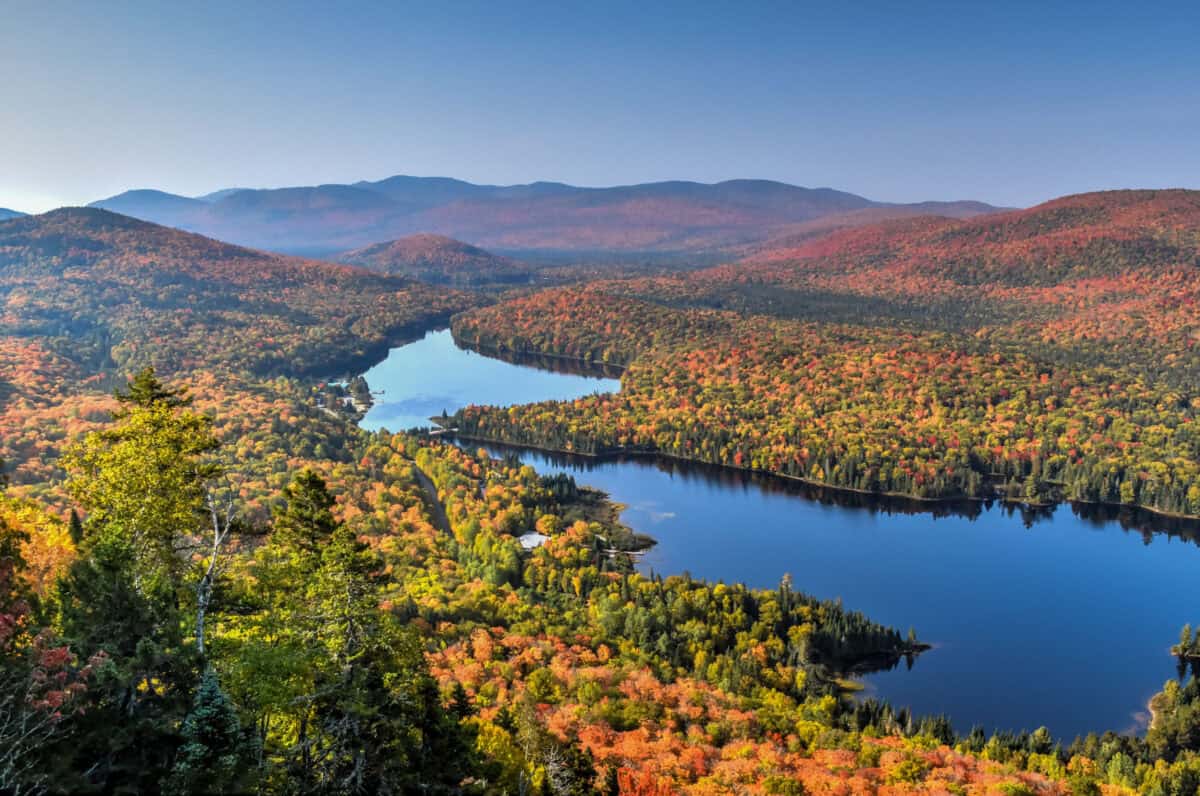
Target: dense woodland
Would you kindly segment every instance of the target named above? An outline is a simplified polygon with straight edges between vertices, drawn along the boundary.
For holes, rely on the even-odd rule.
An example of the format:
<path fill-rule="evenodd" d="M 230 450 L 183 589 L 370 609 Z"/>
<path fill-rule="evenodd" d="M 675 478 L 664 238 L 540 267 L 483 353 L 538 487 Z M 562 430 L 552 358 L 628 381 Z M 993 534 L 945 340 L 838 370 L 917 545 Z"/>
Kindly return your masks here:
<path fill-rule="evenodd" d="M 13 738 L 4 787 L 100 790 L 395 792 L 697 793 L 904 790 L 936 792 L 1085 792 L 1097 782 L 1140 786 L 1148 793 L 1191 793 L 1200 765 L 1191 754 L 1194 686 L 1169 686 L 1155 703 L 1163 718 L 1146 738 L 1086 739 L 1064 752 L 1044 734 L 955 737 L 944 720 L 915 720 L 882 704 L 852 701 L 840 676 L 857 661 L 906 654 L 913 642 L 835 604 L 812 601 L 785 581 L 772 591 L 632 574 L 626 556 L 609 552 L 608 529 L 573 515 L 572 488 L 522 467 L 418 436 L 356 435 L 353 462 L 295 471 L 273 500 L 269 517 L 256 521 L 233 490 L 236 464 L 189 398 L 144 372 L 120 395 L 112 419 L 68 450 L 66 489 L 78 511 L 63 519 L 35 501 L 4 497 L 6 678 L 21 689 L 2 707 L 21 735 Z M 542 548 L 525 553 L 514 537 L 533 528 L 552 537 Z M 450 534 L 435 526 L 434 500 L 449 519 Z M 433 495 L 421 486 L 422 473 L 437 487 Z"/>
<path fill-rule="evenodd" d="M 787 579 L 771 590 L 633 573 L 620 529 L 570 482 L 424 435 L 362 432 L 349 395 L 364 396 L 364 384 L 332 385 L 312 375 L 344 373 L 375 351 L 484 300 L 346 268 L 266 255 L 94 211 L 66 211 L 0 225 L 0 293 L 5 299 L 0 350 L 0 436 L 9 484 L 0 495 L 0 792 L 145 792 L 601 794 L 735 793 L 1194 794 L 1200 785 L 1200 689 L 1191 678 L 1169 683 L 1154 701 L 1155 720 L 1144 738 L 1109 734 L 1058 746 L 1050 732 L 955 735 L 949 722 L 855 697 L 852 671 L 920 653 L 918 635 L 881 626 L 842 604 L 816 601 Z M 519 437 L 540 417 L 563 435 L 553 447 L 681 446 L 685 456 L 768 470 L 804 449 L 827 483 L 853 463 L 855 485 L 879 490 L 885 462 L 898 492 L 957 490 L 990 483 L 1069 491 L 1085 462 L 1106 467 L 1095 488 L 1123 490 L 1138 467 L 1132 503 L 1165 500 L 1194 473 L 1193 404 L 1173 385 L 1119 370 L 1052 368 L 1007 350 L 957 349 L 958 332 L 848 322 L 832 325 L 633 298 L 643 283 L 536 294 L 456 318 L 460 340 L 626 365 L 620 395 L 512 410 L 508 426 L 478 407 L 462 415 L 489 435 Z M 517 539 L 533 530 L 550 540 L 530 552 Z M 726 423 L 731 436 L 707 436 Z"/>
<path fill-rule="evenodd" d="M 1061 499 L 1138 505 L 1166 513 L 1200 515 L 1199 359 L 1200 195 L 1188 192 L 1130 192 L 1070 198 L 1026 211 L 963 221 L 920 219 L 840 232 L 796 249 L 759 254 L 745 263 L 668 278 L 620 281 L 538 293 L 455 317 L 454 334 L 465 344 L 525 353 L 538 352 L 628 366 L 618 395 L 499 412 L 472 408 L 458 419 L 464 434 L 582 452 L 642 450 L 783 474 L 841 487 L 924 497 L 1005 497 L 1035 503 Z"/>

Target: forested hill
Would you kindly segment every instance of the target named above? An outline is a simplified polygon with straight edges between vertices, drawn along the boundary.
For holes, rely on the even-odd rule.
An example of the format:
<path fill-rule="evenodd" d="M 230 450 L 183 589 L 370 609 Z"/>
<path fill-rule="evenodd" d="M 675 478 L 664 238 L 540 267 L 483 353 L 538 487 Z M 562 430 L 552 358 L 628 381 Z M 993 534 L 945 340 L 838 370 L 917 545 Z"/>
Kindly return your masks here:
<path fill-rule="evenodd" d="M 476 296 L 348 266 L 251 250 L 93 208 L 69 208 L 0 223 L 0 455 L 11 483 L 42 488 L 62 477 L 55 463 L 62 448 L 108 415 L 110 390 L 130 372 L 151 364 L 165 375 L 186 377 L 195 387 L 201 406 L 230 418 L 226 439 L 287 434 L 287 457 L 338 457 L 343 433 L 323 407 L 342 408 L 341 397 L 309 395 L 316 380 L 363 370 L 393 346 L 447 321 L 452 313 L 478 305 Z M 253 481 L 282 466 L 277 458 L 256 472 Z"/>
<path fill-rule="evenodd" d="M 41 338 L 68 358 L 93 369 L 128 368 L 152 363 L 168 370 L 219 366 L 259 373 L 286 371 L 293 374 L 345 369 L 367 353 L 476 303 L 468 296 L 353 267 L 250 250 L 94 208 L 69 208 L 0 223 L 0 292 L 5 308 L 0 320 L 0 333 L 22 339 Z"/>
<path fill-rule="evenodd" d="M 0 226 L 0 455 L 9 465 L 0 493 L 0 792 L 173 792 L 515 794 L 965 794 L 1195 794 L 1200 775 L 1196 730 L 1200 685 L 1169 682 L 1154 700 L 1146 738 L 1107 734 L 1056 747 L 1050 732 L 956 735 L 946 717 L 917 718 L 871 699 L 853 699 L 847 677 L 864 665 L 908 664 L 925 645 L 846 607 L 802 594 L 786 576 L 774 590 L 635 573 L 618 513 L 565 475 L 540 476 L 530 467 L 420 435 L 362 432 L 344 386 L 307 377 L 477 303 L 470 295 L 351 268 L 253 251 L 96 210 L 65 210 Z M 1033 502 L 1059 492 L 1200 514 L 1196 400 L 1092 369 L 1053 369 L 1031 358 L 963 350 L 971 336 L 795 321 L 633 299 L 610 285 L 524 293 L 519 299 L 454 316 L 460 338 L 628 363 L 619 394 L 460 414 L 462 429 L 579 449 L 631 448 L 784 473 L 857 488 L 938 496 L 1000 487 Z M 113 377 L 148 362 L 172 372 L 168 383 L 143 370 L 112 396 Z M 1199 643 L 1189 626 L 1175 649 L 1183 664 Z M 532 551 L 519 542 L 530 531 L 548 538 Z"/>
<path fill-rule="evenodd" d="M 920 212 L 959 216 L 997 210 L 979 202 L 945 202 L 897 206 L 829 188 L 808 188 L 767 180 L 731 180 L 714 184 L 678 181 L 595 188 L 544 182 L 510 186 L 478 185 L 458 180 L 400 175 L 379 181 L 260 190 L 227 190 L 194 199 L 152 190 L 135 190 L 95 202 L 96 206 L 240 243 L 283 251 L 328 254 L 426 231 L 446 235 L 499 251 L 664 253 L 709 251 L 769 239 L 809 220 L 871 208 L 883 217 L 910 215 L 915 206 Z"/>
<path fill-rule="evenodd" d="M 83 271 L 69 275 L 123 280 L 156 274 L 158 281 L 187 278 L 208 281 L 214 290 L 222 286 L 259 284 L 268 287 L 315 282 L 330 283 L 356 281 L 383 288 L 400 289 L 406 284 L 355 268 L 317 261 L 308 261 L 249 249 L 95 208 L 64 208 L 39 215 L 16 218 L 0 226 L 0 268 L 6 276 L 45 274 L 67 275 L 75 268 Z"/>
<path fill-rule="evenodd" d="M 686 274 L 608 284 L 606 289 L 670 305 L 721 308 L 793 318 L 959 332 L 1063 364 L 1127 366 L 1145 377 L 1194 386 L 1200 381 L 1200 325 L 1195 308 L 1200 301 L 1200 191 L 1142 190 L 1095 193 L 1064 197 L 1030 209 L 961 220 L 926 217 L 899 220 L 837 231 L 790 246 L 766 249 L 740 261 Z"/>
<path fill-rule="evenodd" d="M 779 247 L 759 252 L 738 268 L 762 276 L 780 275 L 788 269 L 845 275 L 869 273 L 887 276 L 890 289 L 907 292 L 914 277 L 933 280 L 935 284 L 1032 287 L 1056 285 L 1075 280 L 1114 277 L 1132 271 L 1200 265 L 1200 190 L 1142 190 L 1093 193 L 1065 197 L 1028 209 L 959 220 L 944 218 L 921 218 L 873 225 L 836 233 L 795 247 Z"/>
<path fill-rule="evenodd" d="M 6 220 L 23 216 L 24 214 L 18 211 L 5 208 L 0 208 L 0 221 Z"/>
<path fill-rule="evenodd" d="M 774 230 L 770 238 L 743 247 L 728 250 L 729 254 L 748 257 L 760 253 L 796 248 L 808 241 L 842 230 L 864 227 L 889 221 L 929 216 L 951 219 L 964 219 L 1007 211 L 1013 208 L 1000 208 L 974 201 L 942 202 L 933 201 L 901 205 L 881 205 L 840 213 L 824 215 L 818 218 L 782 226 Z"/>
<path fill-rule="evenodd" d="M 456 424 L 478 436 L 587 452 L 635 449 L 791 475 L 828 485 L 929 497 L 1007 497 L 1037 502 L 1064 498 L 1145 506 L 1160 511 L 1200 516 L 1200 192 L 1126 191 L 1067 197 L 1029 210 L 965 220 L 918 218 L 843 231 L 733 264 L 687 274 L 592 284 L 587 290 L 553 291 L 519 298 L 455 318 L 456 337 L 484 347 L 594 359 L 628 365 L 618 396 L 497 412 L 471 409 Z"/>
<path fill-rule="evenodd" d="M 492 284 L 512 284 L 530 281 L 532 271 L 518 262 L 506 257 L 499 256 L 480 248 L 445 236 L 422 233 L 345 252 L 337 258 L 342 262 L 359 265 L 381 273 L 406 276 L 430 283 L 469 286 Z"/>

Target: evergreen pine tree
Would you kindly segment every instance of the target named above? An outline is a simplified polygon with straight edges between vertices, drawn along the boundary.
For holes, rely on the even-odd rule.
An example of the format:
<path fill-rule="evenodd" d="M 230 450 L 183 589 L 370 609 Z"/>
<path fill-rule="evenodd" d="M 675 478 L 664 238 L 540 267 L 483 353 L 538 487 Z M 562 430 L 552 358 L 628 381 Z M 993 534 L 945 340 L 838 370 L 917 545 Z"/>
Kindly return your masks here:
<path fill-rule="evenodd" d="M 72 508 L 69 516 L 68 529 L 70 537 L 77 549 L 83 541 L 84 530 L 78 514 L 76 510 Z"/>
<path fill-rule="evenodd" d="M 165 784 L 165 792 L 179 794 L 245 792 L 248 788 L 248 774 L 253 771 L 252 763 L 254 749 L 243 733 L 235 708 L 220 686 L 215 672 L 210 668 L 204 674 L 197 688 L 192 708 L 184 721 L 181 733 L 181 744 L 170 776 Z"/>
<path fill-rule="evenodd" d="M 332 512 L 335 502 L 322 477 L 308 468 L 293 476 L 284 491 L 285 502 L 284 507 L 275 513 L 272 532 L 272 543 L 298 556 L 303 569 L 310 574 L 319 567 L 325 543 L 334 535 L 336 523 Z"/>
<path fill-rule="evenodd" d="M 118 397 L 122 404 L 113 426 L 90 434 L 64 458 L 72 477 L 67 486 L 88 514 L 84 523 L 75 514 L 69 526 L 79 554 L 59 583 L 59 628 L 75 652 L 86 659 L 99 654 L 104 661 L 88 685 L 83 712 L 74 721 L 75 735 L 56 754 L 65 772 L 82 773 L 82 778 L 61 780 L 63 788 L 95 788 L 106 791 L 157 791 L 169 775 L 199 672 L 199 660 L 185 638 L 184 603 L 192 594 L 186 582 L 186 559 L 179 552 L 201 527 L 203 484 L 214 472 L 204 459 L 216 446 L 209 418 L 179 408 L 188 402 L 182 390 L 166 389 L 149 369 L 142 371 Z"/>
<path fill-rule="evenodd" d="M 64 789 L 97 789 L 105 791 L 156 791 L 169 773 L 179 742 L 177 729 L 187 711 L 198 665 L 190 646 L 184 642 L 180 612 L 170 589 L 150 594 L 135 583 L 135 554 L 118 539 L 101 535 L 71 567 L 59 584 L 59 626 L 73 648 L 89 656 L 101 652 L 104 660 L 87 686 L 82 713 L 73 720 L 73 734 L 53 755 L 62 768 L 57 780 Z"/>
<path fill-rule="evenodd" d="M 185 388 L 172 389 L 167 387 L 158 379 L 154 368 L 149 366 L 139 371 L 127 384 L 127 388 L 114 390 L 114 395 L 120 403 L 128 407 L 149 407 L 155 405 L 161 405 L 172 409 L 191 405 L 191 400 Z"/>

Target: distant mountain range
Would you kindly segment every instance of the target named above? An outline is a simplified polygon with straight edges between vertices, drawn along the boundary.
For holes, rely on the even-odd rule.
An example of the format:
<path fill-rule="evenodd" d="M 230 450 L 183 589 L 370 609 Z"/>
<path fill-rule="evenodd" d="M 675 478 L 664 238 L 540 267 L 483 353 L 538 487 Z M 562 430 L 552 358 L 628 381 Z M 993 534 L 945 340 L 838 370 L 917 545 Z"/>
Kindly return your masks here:
<path fill-rule="evenodd" d="M 977 202 L 934 202 L 911 205 L 882 203 L 830 188 L 806 188 L 765 180 L 734 180 L 715 184 L 675 181 L 605 188 L 588 188 L 548 182 L 509 186 L 480 185 L 450 178 L 397 176 L 378 181 L 273 189 L 226 189 L 200 197 L 185 197 L 154 190 L 134 190 L 95 202 L 93 206 L 244 245 L 286 252 L 324 255 L 421 233 L 432 233 L 457 238 L 503 252 L 702 252 L 748 245 L 789 234 L 798 225 L 833 216 L 854 226 L 853 213 L 870 210 L 870 221 L 928 213 L 962 218 L 1001 209 Z"/>
<path fill-rule="evenodd" d="M 6 208 L 0 208 L 0 221 L 1 221 L 24 216 L 26 214 Z"/>

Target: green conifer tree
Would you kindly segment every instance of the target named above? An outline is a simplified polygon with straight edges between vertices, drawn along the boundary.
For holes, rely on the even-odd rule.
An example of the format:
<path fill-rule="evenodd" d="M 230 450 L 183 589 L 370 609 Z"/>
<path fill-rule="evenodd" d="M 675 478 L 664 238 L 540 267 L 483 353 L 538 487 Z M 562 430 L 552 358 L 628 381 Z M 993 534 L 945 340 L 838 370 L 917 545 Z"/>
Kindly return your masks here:
<path fill-rule="evenodd" d="M 210 667 L 203 675 L 197 689 L 192 707 L 183 724 L 180 745 L 172 771 L 163 789 L 168 793 L 181 794 L 246 792 L 249 788 L 253 767 L 254 749 L 243 733 L 235 708 L 220 686 L 215 672 Z"/>

